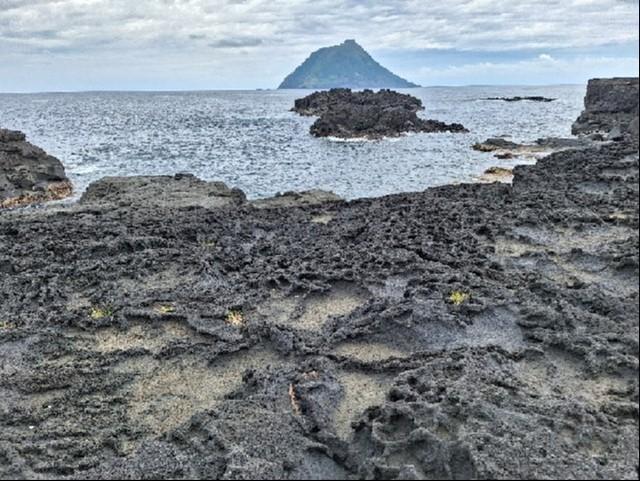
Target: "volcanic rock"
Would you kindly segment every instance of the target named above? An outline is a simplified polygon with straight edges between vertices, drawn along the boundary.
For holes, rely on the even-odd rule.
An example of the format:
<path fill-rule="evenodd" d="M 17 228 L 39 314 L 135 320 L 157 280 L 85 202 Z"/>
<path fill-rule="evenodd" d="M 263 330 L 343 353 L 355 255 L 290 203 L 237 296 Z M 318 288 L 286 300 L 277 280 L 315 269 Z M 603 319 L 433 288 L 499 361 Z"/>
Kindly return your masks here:
<path fill-rule="evenodd" d="M 594 142 L 587 138 L 542 138 L 531 144 L 516 143 L 502 138 L 489 138 L 483 142 L 474 144 L 472 149 L 482 152 L 493 152 L 495 157 L 501 159 L 511 159 L 517 157 L 540 158 L 555 152 L 571 149 L 583 149 L 595 146 Z"/>
<path fill-rule="evenodd" d="M 417 112 L 424 109 L 421 100 L 414 97 L 389 90 L 353 92 L 349 89 L 333 89 L 328 91 L 316 92 L 304 98 L 296 100 L 293 110 L 303 115 L 316 115 L 320 117 L 311 127 L 310 132 L 317 137 L 362 138 L 377 139 L 398 136 L 405 133 L 430 132 L 468 132 L 461 124 L 447 124 L 434 120 L 425 120 L 417 116 Z"/>
<path fill-rule="evenodd" d="M 22 132 L 0 129 L 0 209 L 14 207 L 60 199 L 67 197 L 72 194 L 72 185 L 66 176 L 62 163 L 56 158 L 47 154 L 41 149 L 26 141 L 26 136 Z"/>
<path fill-rule="evenodd" d="M 344 199 L 332 192 L 317 189 L 298 192 L 287 192 L 279 194 L 273 197 L 251 201 L 251 205 L 257 208 L 275 208 L 292 207 L 307 206 L 323 204 L 330 202 L 339 202 Z"/>
<path fill-rule="evenodd" d="M 478 178 L 478 182 L 489 183 L 497 182 L 506 183 L 511 183 L 513 179 L 513 169 L 495 166 L 488 169 Z"/>
<path fill-rule="evenodd" d="M 90 185 L 80 199 L 81 204 L 101 205 L 101 204 L 137 207 L 182 208 L 192 207 L 215 208 L 240 205 L 247 201 L 244 193 L 238 189 L 231 189 L 221 182 L 207 182 L 200 179 L 191 174 L 177 174 L 173 176 L 141 176 L 119 177 L 106 177 Z"/>
<path fill-rule="evenodd" d="M 544 103 L 551 102 L 558 100 L 553 98 L 548 98 L 541 96 L 516 96 L 512 97 L 489 97 L 482 100 L 496 100 L 510 102 L 528 101 L 539 102 L 546 102 Z"/>
<path fill-rule="evenodd" d="M 639 80 L 634 78 L 592 79 L 588 83 L 585 99 L 585 109 L 573 125 L 571 132 L 575 135 L 601 134 L 612 140 L 628 134 L 631 141 L 638 142 Z"/>

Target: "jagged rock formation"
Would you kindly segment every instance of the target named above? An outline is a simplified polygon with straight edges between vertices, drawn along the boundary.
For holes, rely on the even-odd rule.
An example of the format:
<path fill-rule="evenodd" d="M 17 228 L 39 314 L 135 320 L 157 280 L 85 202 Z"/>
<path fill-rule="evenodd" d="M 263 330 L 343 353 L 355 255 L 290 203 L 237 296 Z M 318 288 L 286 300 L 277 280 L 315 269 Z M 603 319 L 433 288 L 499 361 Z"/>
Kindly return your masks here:
<path fill-rule="evenodd" d="M 354 40 L 347 40 L 340 45 L 323 48 L 312 53 L 310 57 L 283 81 L 279 87 L 281 89 L 312 89 L 353 88 L 357 89 L 370 88 L 413 88 L 418 86 L 394 74 L 379 64 Z"/>
<path fill-rule="evenodd" d="M 72 194 L 72 186 L 66 175 L 62 164 L 59 160 L 26 141 L 26 136 L 22 132 L 0 129 L 0 209 L 20 206 L 65 198 Z"/>
<path fill-rule="evenodd" d="M 615 139 L 626 134 L 633 140 L 638 141 L 638 112 L 639 80 L 634 78 L 593 79 L 589 81 L 585 98 L 585 109 L 573 125 L 571 132 L 575 135 L 601 134 L 610 139 Z"/>
<path fill-rule="evenodd" d="M 533 158 L 537 159 L 543 157 L 552 153 L 570 149 L 583 149 L 591 147 L 595 145 L 591 140 L 580 138 L 544 138 L 538 139 L 533 143 L 516 143 L 503 138 L 490 138 L 482 142 L 474 144 L 472 148 L 477 151 L 494 153 L 495 157 L 501 159 L 510 159 L 518 157 Z"/>
<path fill-rule="evenodd" d="M 384 137 L 392 137 L 411 132 L 468 132 L 461 124 L 447 124 L 434 120 L 425 120 L 418 117 L 417 112 L 424 109 L 421 100 L 412 96 L 384 89 L 377 92 L 369 90 L 354 92 L 349 89 L 332 89 L 328 91 L 316 92 L 306 97 L 296 100 L 293 110 L 302 115 L 320 116 L 310 129 L 311 134 L 320 137 L 361 138 L 378 139 Z"/>
<path fill-rule="evenodd" d="M 485 100 L 497 100 L 509 102 L 529 101 L 538 102 L 542 102 L 546 103 L 555 101 L 556 99 L 552 98 L 548 98 L 541 96 L 515 96 L 513 97 L 491 97 L 483 99 Z"/>
<path fill-rule="evenodd" d="M 132 179 L 133 191 L 150 182 L 134 202 L 118 203 L 107 188 L 93 188 L 80 204 L 32 211 L 11 210 L 0 216 L 0 478 L 63 479 L 145 478 L 202 479 L 565 479 L 636 479 L 638 471 L 638 327 L 639 223 L 637 146 L 625 141 L 579 150 L 567 150 L 514 170 L 514 184 L 466 184 L 378 198 L 259 209 L 222 187 L 200 186 L 191 178 Z M 215 205 L 195 200 L 176 206 L 165 200 L 182 191 L 185 182 L 193 182 L 199 195 L 239 200 Z M 130 192 L 120 180 L 119 192 Z"/>

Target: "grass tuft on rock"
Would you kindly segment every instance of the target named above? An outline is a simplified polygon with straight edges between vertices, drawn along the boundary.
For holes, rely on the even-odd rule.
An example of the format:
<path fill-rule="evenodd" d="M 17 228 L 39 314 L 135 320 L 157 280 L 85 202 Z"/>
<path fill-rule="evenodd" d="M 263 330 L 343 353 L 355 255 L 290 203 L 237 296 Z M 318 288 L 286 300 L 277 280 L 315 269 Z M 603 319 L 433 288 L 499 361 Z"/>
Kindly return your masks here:
<path fill-rule="evenodd" d="M 450 294 L 449 299 L 449 300 L 453 305 L 457 306 L 461 305 L 469 300 L 471 296 L 467 293 L 460 291 L 455 291 Z"/>
<path fill-rule="evenodd" d="M 226 314 L 225 322 L 230 325 L 236 327 L 240 327 L 244 326 L 245 322 L 244 317 L 242 312 L 238 310 L 231 310 Z"/>
<path fill-rule="evenodd" d="M 109 306 L 93 306 L 90 312 L 90 316 L 92 320 L 101 320 L 105 318 L 111 317 L 114 313 L 112 308 Z"/>

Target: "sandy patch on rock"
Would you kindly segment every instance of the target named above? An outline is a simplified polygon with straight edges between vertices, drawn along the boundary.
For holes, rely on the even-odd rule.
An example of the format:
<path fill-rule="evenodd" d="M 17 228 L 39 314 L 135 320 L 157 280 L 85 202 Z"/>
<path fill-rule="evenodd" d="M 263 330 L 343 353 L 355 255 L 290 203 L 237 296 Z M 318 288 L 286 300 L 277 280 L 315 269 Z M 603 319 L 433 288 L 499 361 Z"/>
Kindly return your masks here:
<path fill-rule="evenodd" d="M 226 396 L 241 386 L 243 373 L 249 369 L 260 369 L 270 365 L 285 365 L 284 361 L 276 354 L 265 350 L 252 350 L 237 353 L 217 359 L 210 364 L 205 360 L 194 357 L 186 357 L 174 359 L 154 359 L 147 356 L 129 360 L 120 365 L 118 369 L 134 376 L 134 380 L 127 389 L 126 398 L 129 404 L 128 413 L 132 420 L 154 434 L 160 434 L 171 431 L 200 411 L 213 408 Z"/>
<path fill-rule="evenodd" d="M 342 344 L 336 347 L 333 352 L 334 354 L 354 359 L 358 361 L 368 363 L 381 362 L 396 358 L 403 358 L 408 357 L 409 353 L 393 348 L 382 343 L 358 342 L 351 342 Z"/>
<path fill-rule="evenodd" d="M 342 439 L 346 440 L 352 435 L 352 430 L 351 423 L 357 420 L 364 412 L 369 407 L 381 404 L 385 400 L 386 394 L 391 386 L 391 378 L 386 376 L 344 371 L 339 374 L 338 379 L 342 386 L 343 390 L 343 397 L 335 413 L 334 420 L 334 425 L 337 435 Z"/>
<path fill-rule="evenodd" d="M 144 349 L 154 352 L 158 352 L 164 347 L 177 341 L 205 342 L 205 338 L 183 323 L 172 321 L 167 321 L 159 323 L 137 324 L 125 330 L 113 327 L 98 330 L 93 337 L 95 343 L 93 348 L 99 352 L 106 353 L 139 349 Z"/>

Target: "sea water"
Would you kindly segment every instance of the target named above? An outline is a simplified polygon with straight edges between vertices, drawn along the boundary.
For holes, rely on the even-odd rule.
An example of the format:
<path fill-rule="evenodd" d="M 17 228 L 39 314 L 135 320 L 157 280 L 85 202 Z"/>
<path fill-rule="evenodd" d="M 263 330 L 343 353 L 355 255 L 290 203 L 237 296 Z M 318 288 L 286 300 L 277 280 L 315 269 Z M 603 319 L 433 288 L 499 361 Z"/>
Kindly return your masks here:
<path fill-rule="evenodd" d="M 317 188 L 331 190 L 348 199 L 422 190 L 442 184 L 471 181 L 491 166 L 513 167 L 524 160 L 498 160 L 490 154 L 473 151 L 471 145 L 489 137 L 506 136 L 517 142 L 529 142 L 541 137 L 570 135 L 571 124 L 581 111 L 585 85 L 536 87 L 479 86 L 475 87 L 434 87 L 401 91 L 421 98 L 426 109 L 418 115 L 443 121 L 462 123 L 471 133 L 413 134 L 394 139 L 347 142 L 337 139 L 315 138 L 308 133 L 314 119 L 290 112 L 295 100 L 311 93 L 304 90 L 164 92 L 115 92 L 0 94 L 0 127 L 24 131 L 30 141 L 63 161 L 78 197 L 91 181 L 107 176 L 171 174 L 188 171 L 205 180 L 219 180 L 243 190 L 249 198 L 267 197 L 279 192 Z M 557 99 L 553 102 L 511 102 L 483 100 L 490 97 L 540 95 Z"/>

